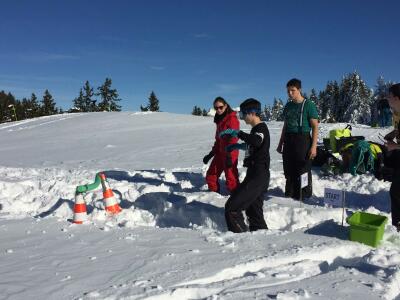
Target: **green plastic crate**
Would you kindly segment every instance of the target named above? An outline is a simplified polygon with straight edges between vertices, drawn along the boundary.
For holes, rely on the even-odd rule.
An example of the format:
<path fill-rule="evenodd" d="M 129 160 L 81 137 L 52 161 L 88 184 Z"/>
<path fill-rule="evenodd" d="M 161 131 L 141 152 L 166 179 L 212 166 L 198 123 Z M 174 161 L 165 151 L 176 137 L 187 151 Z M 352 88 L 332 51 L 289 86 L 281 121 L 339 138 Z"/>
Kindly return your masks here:
<path fill-rule="evenodd" d="M 354 214 L 346 219 L 347 223 L 350 224 L 350 240 L 360 242 L 373 247 L 377 247 L 379 244 L 383 236 L 385 225 L 387 221 L 387 217 L 364 212 L 355 212 Z"/>

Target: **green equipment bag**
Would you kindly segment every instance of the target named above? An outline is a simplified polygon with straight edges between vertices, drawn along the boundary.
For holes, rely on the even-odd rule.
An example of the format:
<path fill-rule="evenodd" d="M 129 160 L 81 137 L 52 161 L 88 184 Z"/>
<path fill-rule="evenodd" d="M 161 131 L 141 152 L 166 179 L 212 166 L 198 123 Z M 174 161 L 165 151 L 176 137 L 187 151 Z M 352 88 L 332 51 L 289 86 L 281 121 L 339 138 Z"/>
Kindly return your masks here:
<path fill-rule="evenodd" d="M 350 165 L 350 173 L 353 175 L 359 174 L 363 174 L 369 171 L 374 172 L 374 158 L 371 149 L 370 145 L 367 141 L 361 140 L 354 143 Z"/>
<path fill-rule="evenodd" d="M 336 129 L 330 130 L 329 134 L 330 144 L 330 149 L 331 149 L 333 153 L 335 153 L 339 152 L 340 148 L 339 150 L 337 146 L 337 141 L 345 137 L 351 137 L 351 131 L 352 129 L 350 125 L 348 125 L 343 129 Z"/>

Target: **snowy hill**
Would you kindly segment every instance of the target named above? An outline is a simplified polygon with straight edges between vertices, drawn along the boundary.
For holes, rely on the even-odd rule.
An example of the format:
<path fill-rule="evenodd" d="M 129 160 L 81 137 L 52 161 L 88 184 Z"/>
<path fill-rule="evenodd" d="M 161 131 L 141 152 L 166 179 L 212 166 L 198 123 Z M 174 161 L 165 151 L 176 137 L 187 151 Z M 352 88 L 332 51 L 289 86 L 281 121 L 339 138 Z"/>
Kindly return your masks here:
<path fill-rule="evenodd" d="M 271 136 L 271 180 L 269 192 L 265 195 L 264 210 L 269 230 L 235 235 L 226 231 L 223 208 L 228 197 L 207 191 L 204 178 L 207 167 L 202 164 L 202 158 L 212 147 L 215 128 L 211 118 L 163 113 L 122 113 L 65 114 L 10 123 L 0 124 L 0 200 L 0 299 L 318 299 L 398 299 L 400 292 L 400 235 L 388 224 L 381 246 L 376 249 L 348 240 L 348 226 L 341 227 L 342 209 L 325 207 L 322 200 L 325 187 L 347 190 L 347 215 L 356 210 L 365 210 L 390 217 L 389 183 L 376 180 L 372 175 L 354 176 L 347 174 L 334 177 L 321 177 L 318 170 L 314 171 L 314 196 L 303 204 L 283 197 L 282 159 L 275 151 L 282 127 L 280 122 L 268 123 Z M 105 214 L 101 190 L 85 194 L 89 221 L 83 225 L 72 224 L 75 186 L 93 182 L 95 174 L 103 170 L 124 211 L 114 217 Z M 355 125 L 353 132 L 374 141 L 383 130 Z M 321 138 L 333 127 L 343 127 L 337 124 L 321 126 Z M 245 169 L 240 168 L 240 177 L 244 177 Z M 241 122 L 245 130 L 251 129 Z"/>

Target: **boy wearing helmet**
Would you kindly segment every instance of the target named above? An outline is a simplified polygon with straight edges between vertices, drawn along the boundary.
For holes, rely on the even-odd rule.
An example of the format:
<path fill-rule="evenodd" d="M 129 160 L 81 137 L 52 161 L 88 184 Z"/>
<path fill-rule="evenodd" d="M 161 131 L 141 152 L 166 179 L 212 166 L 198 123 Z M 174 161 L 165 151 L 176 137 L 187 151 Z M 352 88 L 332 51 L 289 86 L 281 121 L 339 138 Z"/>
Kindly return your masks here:
<path fill-rule="evenodd" d="M 261 105 L 258 100 L 251 98 L 244 101 L 240 106 L 240 112 L 241 118 L 252 127 L 250 134 L 242 131 L 230 129 L 221 132 L 221 136 L 226 135 L 230 135 L 244 141 L 244 144 L 229 145 L 226 150 L 230 151 L 237 149 L 245 149 L 246 151 L 244 162 L 244 166 L 248 168 L 245 179 L 240 183 L 238 187 L 232 194 L 225 205 L 225 216 L 228 230 L 237 233 L 248 231 L 254 231 L 262 229 L 268 229 L 263 213 L 263 194 L 267 191 L 270 177 L 270 170 L 269 172 L 270 160 L 269 150 L 270 144 L 270 137 L 267 125 L 261 121 Z M 243 214 L 244 210 L 248 220 L 249 228 L 245 225 Z"/>

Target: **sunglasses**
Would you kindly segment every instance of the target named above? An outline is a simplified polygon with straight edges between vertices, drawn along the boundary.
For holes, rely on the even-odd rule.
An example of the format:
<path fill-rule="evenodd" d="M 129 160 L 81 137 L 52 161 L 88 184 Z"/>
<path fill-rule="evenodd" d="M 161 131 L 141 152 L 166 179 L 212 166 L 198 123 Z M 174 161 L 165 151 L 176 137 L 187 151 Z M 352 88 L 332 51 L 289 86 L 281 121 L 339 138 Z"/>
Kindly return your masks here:
<path fill-rule="evenodd" d="M 240 119 L 244 119 L 247 114 L 252 113 L 260 114 L 261 112 L 260 110 L 256 109 L 248 109 L 250 110 L 245 110 L 239 111 L 239 117 Z"/>
<path fill-rule="evenodd" d="M 225 107 L 223 106 L 214 106 L 214 109 L 217 110 L 221 110 Z"/>

